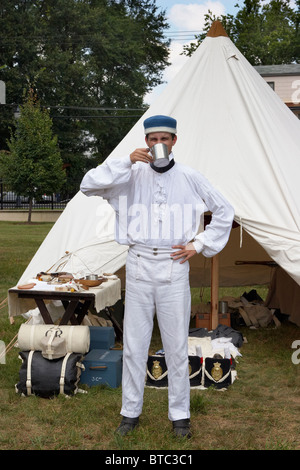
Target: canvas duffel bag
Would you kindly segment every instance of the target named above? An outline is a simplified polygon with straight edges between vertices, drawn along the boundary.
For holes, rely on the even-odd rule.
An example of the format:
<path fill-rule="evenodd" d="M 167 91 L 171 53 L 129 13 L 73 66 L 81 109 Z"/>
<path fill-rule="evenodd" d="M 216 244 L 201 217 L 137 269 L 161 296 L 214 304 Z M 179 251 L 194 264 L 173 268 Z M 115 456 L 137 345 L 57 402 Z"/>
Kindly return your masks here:
<path fill-rule="evenodd" d="M 72 352 L 84 354 L 89 351 L 90 343 L 90 331 L 88 326 L 84 325 L 36 325 L 22 324 L 18 333 L 18 346 L 20 350 L 25 351 L 33 350 L 38 351 L 42 351 L 45 358 L 52 359 L 62 357 L 67 353 Z"/>

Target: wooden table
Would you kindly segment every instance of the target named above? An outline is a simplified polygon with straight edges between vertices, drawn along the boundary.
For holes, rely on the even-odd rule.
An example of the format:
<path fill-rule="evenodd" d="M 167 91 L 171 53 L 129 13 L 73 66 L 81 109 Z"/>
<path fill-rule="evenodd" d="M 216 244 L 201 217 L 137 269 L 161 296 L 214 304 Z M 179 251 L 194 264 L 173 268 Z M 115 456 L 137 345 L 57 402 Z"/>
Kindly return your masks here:
<path fill-rule="evenodd" d="M 34 308 L 34 304 L 37 306 L 45 324 L 54 324 L 48 308 L 46 304 L 53 304 L 53 301 L 61 301 L 64 311 L 59 324 L 65 325 L 69 322 L 74 325 L 81 324 L 85 315 L 90 311 L 92 314 L 97 315 L 103 309 L 112 322 L 118 339 L 122 339 L 123 333 L 122 328 L 114 316 L 114 306 L 117 301 L 121 299 L 121 282 L 119 278 L 115 278 L 102 283 L 99 287 L 91 288 L 87 291 L 74 292 L 66 291 L 58 291 L 54 288 L 49 288 L 48 283 L 34 280 L 36 286 L 32 289 L 20 289 L 16 286 L 8 290 L 8 296 L 9 310 L 12 316 L 25 314 L 29 309 Z"/>
<path fill-rule="evenodd" d="M 41 314 L 45 324 L 54 324 L 46 305 L 45 300 L 60 300 L 65 308 L 65 311 L 60 321 L 60 325 L 67 325 L 69 321 L 73 325 L 79 325 L 87 313 L 89 309 L 93 307 L 95 300 L 95 294 L 87 292 L 69 292 L 49 291 L 25 290 L 13 288 L 8 292 L 17 294 L 20 299 L 34 299 L 35 302 Z"/>

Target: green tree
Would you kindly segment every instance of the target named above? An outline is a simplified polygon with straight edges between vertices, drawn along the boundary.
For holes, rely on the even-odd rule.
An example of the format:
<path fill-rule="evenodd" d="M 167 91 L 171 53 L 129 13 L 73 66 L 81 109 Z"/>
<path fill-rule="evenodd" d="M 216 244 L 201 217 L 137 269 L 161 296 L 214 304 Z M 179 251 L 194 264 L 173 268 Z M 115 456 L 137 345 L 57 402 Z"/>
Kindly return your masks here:
<path fill-rule="evenodd" d="M 6 82 L 7 104 L 19 103 L 24 89 L 34 88 L 42 106 L 49 106 L 54 132 L 57 136 L 62 157 L 67 169 L 67 183 L 64 189 L 70 193 L 76 193 L 84 171 L 107 156 L 136 122 L 145 109 L 143 98 L 147 92 L 161 82 L 163 71 L 168 62 L 168 41 L 163 37 L 166 26 L 165 13 L 160 11 L 153 0 L 7 0 L 0 3 L 0 65 L 7 66 L 0 70 L 0 79 Z M 0 128 L 0 149 L 6 149 L 10 119 L 3 119 L 8 107 L 1 107 Z"/>
<path fill-rule="evenodd" d="M 63 170 L 63 164 L 57 142 L 57 138 L 53 135 L 52 128 L 52 121 L 47 110 L 42 110 L 33 93 L 30 93 L 20 110 L 20 116 L 17 123 L 15 132 L 11 136 L 8 145 L 10 153 L 3 154 L 1 167 L 4 178 L 13 191 L 22 196 L 28 197 L 29 201 L 29 205 L 28 222 L 31 222 L 32 205 L 33 199 L 41 199 L 43 194 L 51 194 L 60 190 L 65 181 L 65 174 Z"/>
<path fill-rule="evenodd" d="M 206 16 L 205 27 L 205 31 L 201 35 L 197 36 L 197 42 L 186 47 L 185 52 L 186 55 L 191 55 L 203 40 L 213 21 L 217 19 L 221 21 L 228 35 L 243 54 L 252 65 L 267 65 L 300 62 L 300 33 L 299 29 L 300 9 L 300 1 L 296 0 L 296 5 L 293 9 L 288 0 L 272 0 L 268 3 L 264 3 L 259 0 L 244 0 L 243 5 L 235 15 L 223 15 L 217 18 L 209 12 Z"/>

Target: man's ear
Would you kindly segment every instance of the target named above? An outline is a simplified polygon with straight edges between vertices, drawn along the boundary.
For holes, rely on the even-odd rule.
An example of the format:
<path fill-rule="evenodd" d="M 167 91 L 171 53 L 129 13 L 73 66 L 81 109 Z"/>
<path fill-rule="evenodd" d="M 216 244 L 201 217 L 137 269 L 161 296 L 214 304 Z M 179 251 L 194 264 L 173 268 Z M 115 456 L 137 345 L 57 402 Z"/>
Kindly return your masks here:
<path fill-rule="evenodd" d="M 172 143 L 173 147 L 176 143 L 177 141 L 177 135 L 175 135 L 173 139 Z"/>

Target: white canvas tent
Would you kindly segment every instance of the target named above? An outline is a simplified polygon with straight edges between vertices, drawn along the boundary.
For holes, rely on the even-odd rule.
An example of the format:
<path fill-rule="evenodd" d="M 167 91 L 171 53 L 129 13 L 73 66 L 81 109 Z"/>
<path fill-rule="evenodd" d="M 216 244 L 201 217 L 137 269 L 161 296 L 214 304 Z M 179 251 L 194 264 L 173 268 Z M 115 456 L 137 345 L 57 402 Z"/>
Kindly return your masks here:
<path fill-rule="evenodd" d="M 248 285 L 270 282 L 271 268 L 264 265 L 234 264 L 238 260 L 273 260 L 300 286 L 300 216 L 299 212 L 300 190 L 299 178 L 300 162 L 300 122 L 242 55 L 227 36 L 220 23 L 215 22 L 204 41 L 175 78 L 119 144 L 108 158 L 113 158 L 127 155 L 135 148 L 144 146 L 143 122 L 146 117 L 157 114 L 164 114 L 176 117 L 178 124 L 178 140 L 174 148 L 175 160 L 190 166 L 204 174 L 224 195 L 235 209 L 235 220 L 240 226 L 232 230 L 230 241 L 220 256 L 220 285 Z M 105 201 L 97 197 L 87 197 L 79 192 L 70 202 L 35 255 L 19 281 L 25 282 L 41 271 L 62 270 L 75 273 L 88 270 L 95 272 L 115 272 L 124 266 L 128 247 L 118 245 L 114 240 L 114 212 Z M 193 258 L 191 269 L 192 285 L 209 285 L 210 277 L 205 273 L 210 263 L 200 255 Z M 15 312 L 10 311 L 11 315 L 23 313 L 21 303 Z"/>

